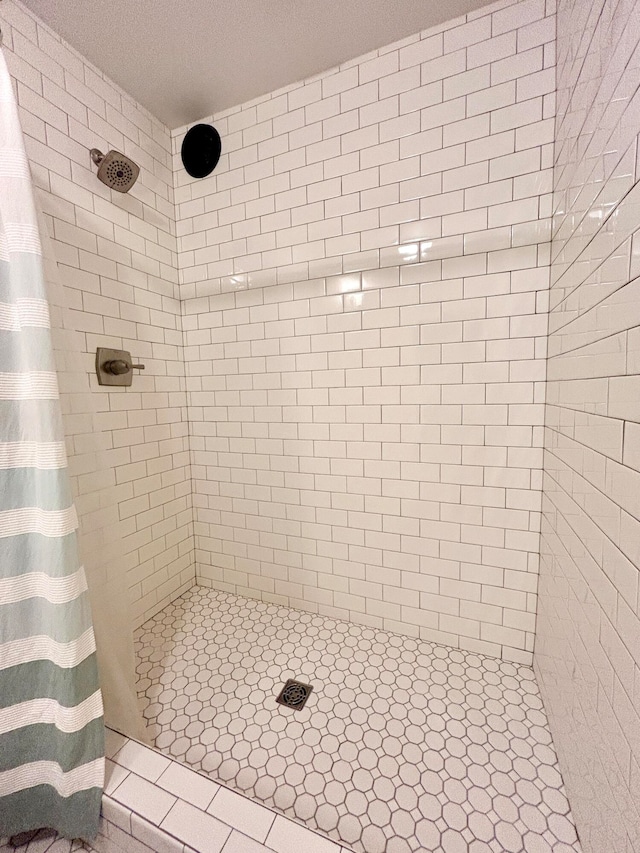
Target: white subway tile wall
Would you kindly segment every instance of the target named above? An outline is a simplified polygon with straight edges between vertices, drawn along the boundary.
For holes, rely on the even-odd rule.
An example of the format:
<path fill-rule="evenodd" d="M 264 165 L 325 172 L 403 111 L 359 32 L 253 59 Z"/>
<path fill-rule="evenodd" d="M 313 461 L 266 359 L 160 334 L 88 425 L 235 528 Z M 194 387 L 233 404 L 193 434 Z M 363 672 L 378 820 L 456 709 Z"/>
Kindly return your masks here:
<path fill-rule="evenodd" d="M 527 0 L 490 6 L 212 119 L 223 138 L 223 157 L 211 177 L 192 181 L 181 166 L 179 151 L 186 127 L 174 132 L 178 249 L 193 468 L 198 581 L 217 588 L 525 663 L 532 662 L 538 568 L 555 92 L 555 13 L 553 2 Z"/>
<path fill-rule="evenodd" d="M 0 10 L 5 55 L 14 81 L 31 169 L 41 196 L 59 267 L 61 287 L 52 292 L 60 303 L 53 305 L 58 337 L 61 393 L 72 483 L 80 520 L 82 553 L 93 582 L 110 583 L 115 560 L 125 561 L 138 625 L 193 583 L 193 536 L 182 334 L 179 299 L 170 137 L 168 130 L 15 0 L 3 0 Z M 129 195 L 114 193 L 98 181 L 88 153 L 91 147 L 120 149 L 142 166 L 139 180 Z M 146 366 L 130 388 L 98 388 L 94 367 L 96 346 L 124 348 Z"/>
<path fill-rule="evenodd" d="M 640 2 L 636 1 L 559 0 L 559 50 L 553 241 L 540 599 L 535 663 L 584 851 L 628 853 L 640 850 L 640 619 L 639 611 L 640 513 L 640 327 L 640 161 L 637 156 L 640 125 Z"/>
<path fill-rule="evenodd" d="M 223 154 L 212 176 L 193 181 L 182 167 L 179 152 L 187 127 L 173 131 L 180 279 L 183 298 L 207 296 L 248 287 L 289 283 L 367 269 L 444 259 L 442 279 L 535 267 L 549 258 L 534 247 L 549 240 L 553 124 L 555 112 L 555 5 L 553 0 L 502 1 L 349 62 L 319 76 L 211 117 L 223 139 Z"/>

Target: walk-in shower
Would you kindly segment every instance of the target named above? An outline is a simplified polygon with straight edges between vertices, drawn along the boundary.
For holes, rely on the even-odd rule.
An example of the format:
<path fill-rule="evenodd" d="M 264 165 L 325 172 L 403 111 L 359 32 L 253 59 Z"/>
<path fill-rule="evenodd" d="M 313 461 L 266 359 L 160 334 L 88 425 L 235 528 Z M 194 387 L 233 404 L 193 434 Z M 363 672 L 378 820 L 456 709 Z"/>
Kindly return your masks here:
<path fill-rule="evenodd" d="M 96 853 L 597 853 L 640 852 L 639 592 L 640 488 L 638 352 L 639 252 L 639 0 L 453 0 L 447 8 L 406 0 L 315 4 L 239 4 L 232 21 L 211 3 L 158 0 L 138 27 L 96 28 L 103 9 L 25 0 L 0 0 L 3 73 L 0 93 L 0 849 L 66 853 L 80 842 L 21 835 L 47 824 L 62 835 L 85 835 Z M 132 0 L 113 0 L 112 20 L 131 20 Z"/>

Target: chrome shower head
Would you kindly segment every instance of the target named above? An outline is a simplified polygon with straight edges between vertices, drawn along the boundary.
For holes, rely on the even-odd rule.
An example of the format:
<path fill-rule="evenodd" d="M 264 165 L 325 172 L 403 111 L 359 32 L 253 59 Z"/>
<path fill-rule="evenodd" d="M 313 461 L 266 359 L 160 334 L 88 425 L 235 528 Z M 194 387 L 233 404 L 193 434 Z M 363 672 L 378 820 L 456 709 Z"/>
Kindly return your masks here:
<path fill-rule="evenodd" d="M 106 155 L 94 148 L 90 153 L 92 161 L 99 166 L 97 176 L 105 185 L 118 192 L 125 193 L 129 191 L 137 180 L 140 170 L 138 165 L 125 155 L 114 150 L 110 150 Z"/>

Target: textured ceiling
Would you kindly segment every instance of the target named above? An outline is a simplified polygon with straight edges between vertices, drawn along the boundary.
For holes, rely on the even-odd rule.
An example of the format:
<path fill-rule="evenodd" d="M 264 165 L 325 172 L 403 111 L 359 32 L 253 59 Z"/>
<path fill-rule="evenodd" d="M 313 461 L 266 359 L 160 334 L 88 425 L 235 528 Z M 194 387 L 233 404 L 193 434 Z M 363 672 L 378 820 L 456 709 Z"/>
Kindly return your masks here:
<path fill-rule="evenodd" d="M 172 129 L 315 74 L 374 49 L 486 4 L 487 0 L 291 0 L 106 0 L 97 3 L 84 0 L 24 0 L 27 6 L 98 67 Z"/>

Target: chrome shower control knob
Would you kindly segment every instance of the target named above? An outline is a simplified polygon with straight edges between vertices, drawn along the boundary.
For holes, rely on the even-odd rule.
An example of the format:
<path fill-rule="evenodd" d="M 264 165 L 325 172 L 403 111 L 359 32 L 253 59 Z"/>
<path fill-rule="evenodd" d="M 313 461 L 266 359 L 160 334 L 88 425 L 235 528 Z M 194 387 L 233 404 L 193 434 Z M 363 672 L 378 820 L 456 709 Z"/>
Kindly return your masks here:
<path fill-rule="evenodd" d="M 114 360 L 105 362 L 104 366 L 104 370 L 114 375 L 122 375 L 128 373 L 131 369 L 131 365 L 123 360 L 116 359 Z"/>

